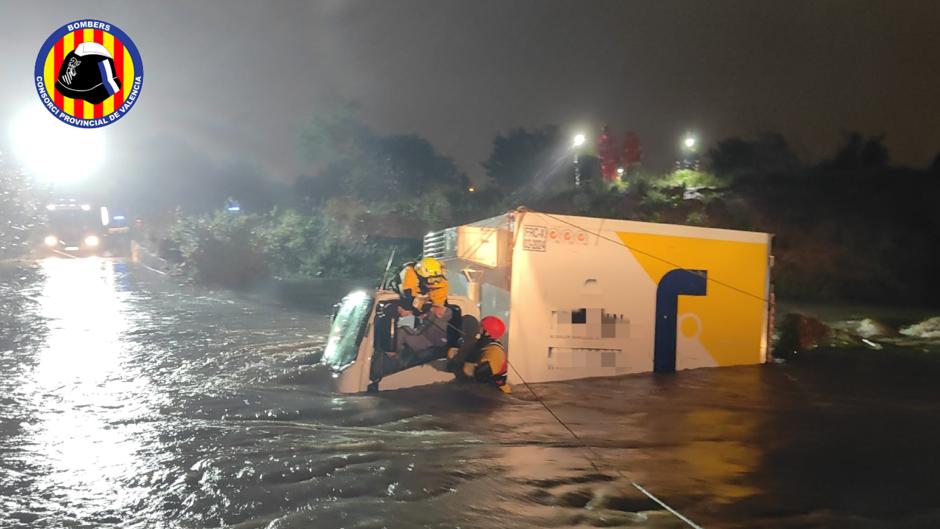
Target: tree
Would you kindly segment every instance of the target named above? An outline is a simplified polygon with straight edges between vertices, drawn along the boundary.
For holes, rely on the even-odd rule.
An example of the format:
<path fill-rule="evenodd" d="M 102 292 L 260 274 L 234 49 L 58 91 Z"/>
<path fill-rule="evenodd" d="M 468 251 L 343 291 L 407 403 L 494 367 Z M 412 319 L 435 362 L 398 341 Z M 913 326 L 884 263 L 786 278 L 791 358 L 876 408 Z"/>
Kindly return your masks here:
<path fill-rule="evenodd" d="M 372 131 L 358 120 L 357 115 L 358 107 L 355 103 L 346 101 L 332 107 L 326 112 L 315 112 L 300 134 L 300 150 L 304 159 L 316 168 L 322 168 L 336 162 L 358 156 L 366 143 L 373 137 Z"/>
<path fill-rule="evenodd" d="M 465 189 L 470 185 L 466 175 L 459 170 L 451 158 L 438 155 L 432 145 L 425 139 L 415 135 L 393 135 L 375 138 L 374 152 L 380 169 L 380 177 L 397 189 L 408 195 L 434 190 L 445 190 L 453 188 Z"/>
<path fill-rule="evenodd" d="M 929 171 L 933 173 L 940 174 L 940 152 L 938 152 L 928 168 L 928 172 Z"/>
<path fill-rule="evenodd" d="M 347 105 L 339 107 L 330 114 L 314 116 L 302 134 L 301 145 L 307 160 L 311 163 L 312 174 L 298 180 L 293 186 L 299 199 L 309 207 L 323 209 L 342 205 L 345 226 L 362 236 L 419 237 L 428 230 L 450 223 L 457 215 L 454 203 L 448 197 L 468 195 L 469 180 L 451 158 L 439 154 L 428 140 L 413 134 L 381 135 L 358 120 L 354 107 Z"/>
<path fill-rule="evenodd" d="M 750 139 L 731 138 L 720 141 L 714 148 L 710 149 L 707 156 L 709 168 L 720 179 L 727 182 L 736 182 L 757 181 L 776 176 L 791 175 L 799 170 L 799 161 L 782 135 L 775 133 L 764 133 Z"/>
<path fill-rule="evenodd" d="M 343 191 L 342 183 L 345 178 L 334 176 L 328 176 L 321 174 L 317 176 L 306 175 L 298 177 L 293 184 L 291 188 L 295 196 L 299 198 L 301 203 L 308 207 L 318 207 L 328 200 L 341 195 Z"/>
<path fill-rule="evenodd" d="M 622 158 L 625 171 L 628 176 L 634 176 L 640 168 L 642 163 L 643 153 L 642 146 L 638 135 L 633 130 L 626 133 L 623 145 L 623 149 Z"/>
<path fill-rule="evenodd" d="M 887 165 L 890 158 L 888 150 L 884 143 L 884 135 L 868 138 L 863 145 L 859 154 L 859 159 L 863 167 L 883 167 Z"/>
<path fill-rule="evenodd" d="M 319 203 L 325 199 L 342 196 L 375 202 L 414 200 L 416 196 L 434 190 L 467 189 L 468 179 L 450 158 L 438 154 L 427 140 L 416 135 L 380 135 L 359 121 L 351 105 L 340 107 L 331 114 L 314 117 L 302 133 L 301 145 L 305 158 L 313 165 L 314 175 L 305 178 L 294 188 L 310 194 L 306 197 L 308 202 Z"/>
<path fill-rule="evenodd" d="M 605 125 L 600 136 L 597 141 L 598 156 L 602 178 L 606 182 L 612 182 L 618 179 L 617 169 L 621 166 L 621 154 L 616 144 L 616 141 L 608 126 Z"/>
<path fill-rule="evenodd" d="M 273 180 L 259 170 L 256 166 L 245 163 L 230 163 L 219 169 L 215 175 L 212 195 L 213 207 L 218 207 L 226 197 L 232 197 L 239 201 L 243 211 L 262 213 L 271 210 L 276 204 L 284 202 L 288 192 L 287 186 L 282 182 Z"/>
<path fill-rule="evenodd" d="M 523 128 L 514 128 L 504 135 L 500 134 L 494 138 L 490 156 L 482 165 L 495 185 L 506 193 L 513 192 L 530 185 L 538 185 L 559 171 L 562 167 L 569 168 L 572 159 L 562 140 L 557 126 L 552 125 L 529 131 Z"/>
<path fill-rule="evenodd" d="M 889 160 L 889 153 L 884 143 L 884 135 L 865 137 L 857 132 L 849 132 L 844 135 L 844 143 L 837 151 L 833 159 L 824 164 L 824 168 L 839 170 L 853 170 L 863 168 L 882 167 L 886 166 Z"/>

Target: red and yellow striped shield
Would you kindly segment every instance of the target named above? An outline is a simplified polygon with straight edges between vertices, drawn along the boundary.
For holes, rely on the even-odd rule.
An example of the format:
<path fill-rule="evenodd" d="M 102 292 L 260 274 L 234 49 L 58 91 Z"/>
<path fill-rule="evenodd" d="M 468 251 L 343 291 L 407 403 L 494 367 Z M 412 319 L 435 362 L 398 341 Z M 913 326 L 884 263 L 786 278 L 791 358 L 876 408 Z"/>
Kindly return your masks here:
<path fill-rule="evenodd" d="M 36 64 L 36 74 L 37 88 L 46 107 L 61 120 L 72 125 L 82 127 L 97 127 L 112 123 L 125 114 L 136 101 L 143 80 L 143 69 L 139 53 L 130 38 L 113 24 L 95 20 L 81 20 L 64 25 L 51 35 L 40 51 Z M 113 75 L 120 80 L 120 87 L 111 96 L 96 104 L 66 96 L 56 87 L 56 78 L 64 59 L 81 44 L 92 42 L 102 45 L 113 58 Z"/>

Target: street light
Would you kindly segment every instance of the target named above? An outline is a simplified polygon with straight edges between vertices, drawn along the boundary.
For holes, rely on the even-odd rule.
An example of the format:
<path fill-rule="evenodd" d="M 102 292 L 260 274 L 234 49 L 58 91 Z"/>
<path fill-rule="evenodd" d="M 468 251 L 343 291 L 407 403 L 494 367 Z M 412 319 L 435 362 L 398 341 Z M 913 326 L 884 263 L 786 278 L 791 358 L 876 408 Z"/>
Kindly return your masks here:
<path fill-rule="evenodd" d="M 697 157 L 698 147 L 698 138 L 688 131 L 683 138 L 681 143 L 682 149 L 682 160 L 677 164 L 677 168 L 684 169 L 699 170 Z"/>
<path fill-rule="evenodd" d="M 578 133 L 573 137 L 572 148 L 575 149 L 574 158 L 574 169 L 575 187 L 580 187 L 581 183 L 581 176 L 579 162 L 579 154 L 578 150 L 586 143 L 586 136 L 582 133 Z"/>

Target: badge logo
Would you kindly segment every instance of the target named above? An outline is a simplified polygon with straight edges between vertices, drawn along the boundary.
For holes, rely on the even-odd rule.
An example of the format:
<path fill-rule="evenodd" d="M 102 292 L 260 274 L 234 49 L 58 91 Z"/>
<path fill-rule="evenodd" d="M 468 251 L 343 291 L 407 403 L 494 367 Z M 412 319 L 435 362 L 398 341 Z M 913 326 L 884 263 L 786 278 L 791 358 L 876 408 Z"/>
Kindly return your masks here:
<path fill-rule="evenodd" d="M 50 35 L 41 48 L 36 60 L 34 80 L 39 97 L 45 107 L 60 121 L 79 128 L 95 128 L 112 124 L 128 113 L 137 101 L 143 84 L 144 72 L 140 54 L 130 37 L 115 25 L 100 20 L 84 19 L 64 25 Z"/>

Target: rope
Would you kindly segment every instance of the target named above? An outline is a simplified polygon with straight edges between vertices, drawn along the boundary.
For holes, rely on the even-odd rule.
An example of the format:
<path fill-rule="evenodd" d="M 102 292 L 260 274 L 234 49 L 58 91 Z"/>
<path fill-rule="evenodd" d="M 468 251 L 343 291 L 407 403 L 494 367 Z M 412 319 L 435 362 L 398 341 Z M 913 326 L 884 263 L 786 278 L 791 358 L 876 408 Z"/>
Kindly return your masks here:
<path fill-rule="evenodd" d="M 521 375 L 512 363 L 507 360 L 507 363 L 526 388 L 535 398 L 544 409 L 577 441 L 580 446 L 584 449 L 591 452 L 598 459 L 602 459 L 598 453 L 581 439 L 574 430 L 563 421 L 547 404 L 535 391 Z M 598 466 L 592 458 L 584 456 L 594 470 L 601 474 L 604 473 Z"/>
<path fill-rule="evenodd" d="M 651 499 L 660 505 L 668 511 L 687 524 L 695 529 L 704 529 L 662 501 L 637 483 L 633 482 L 632 485 Z"/>
<path fill-rule="evenodd" d="M 509 360 L 507 355 L 507 364 L 526 388 L 536 400 L 557 423 L 562 426 L 584 451 L 591 454 L 583 454 L 585 459 L 598 474 L 606 474 L 595 460 L 600 461 L 604 460 L 603 456 L 581 438 L 574 429 L 569 426 L 544 400 L 525 379 Z M 629 482 L 638 490 L 694 529 L 704 529 L 666 504 L 637 483 L 629 479 L 618 469 L 614 468 L 614 472 L 622 479 Z M 431 324 L 443 330 L 450 327 L 462 335 L 466 335 L 463 330 L 448 321 L 444 327 L 432 320 Z M 382 353 L 381 356 L 383 363 L 386 355 Z"/>
<path fill-rule="evenodd" d="M 604 461 L 603 456 L 593 447 L 589 445 L 557 414 L 522 376 L 512 363 L 507 358 L 507 363 L 518 378 L 535 399 L 556 422 L 563 427 L 585 452 L 583 456 L 593 469 L 600 474 L 605 474 L 596 461 Z M 590 234 L 598 238 L 625 248 L 632 251 L 652 258 L 678 269 L 692 273 L 692 271 L 678 264 L 656 255 L 630 246 L 622 241 L 613 239 L 602 234 L 589 230 L 551 214 L 540 212 L 533 212 Z M 622 479 L 628 482 L 639 491 L 692 528 L 699 529 L 703 528 L 661 500 L 639 484 L 630 480 L 618 469 L 614 468 L 614 472 Z M 762 302 L 769 303 L 768 299 L 709 276 L 706 280 Z M 495 230 L 480 241 L 472 253 L 476 252 L 495 232 Z M 463 335 L 462 330 L 448 322 L 447 326 L 455 329 Z"/>
<path fill-rule="evenodd" d="M 596 459 L 600 461 L 604 459 L 594 448 L 583 441 L 572 428 L 555 413 L 542 398 L 521 375 L 512 363 L 507 361 L 508 364 L 518 378 L 539 403 L 577 442 L 584 451 L 589 453 Z M 652 494 L 639 484 L 629 479 L 618 469 L 614 467 L 614 472 L 622 479 L 631 483 L 631 485 L 672 514 L 694 529 L 703 529 L 703 528 Z M 583 454 L 584 457 L 594 470 L 600 474 L 604 474 L 594 459 L 587 454 Z"/>

